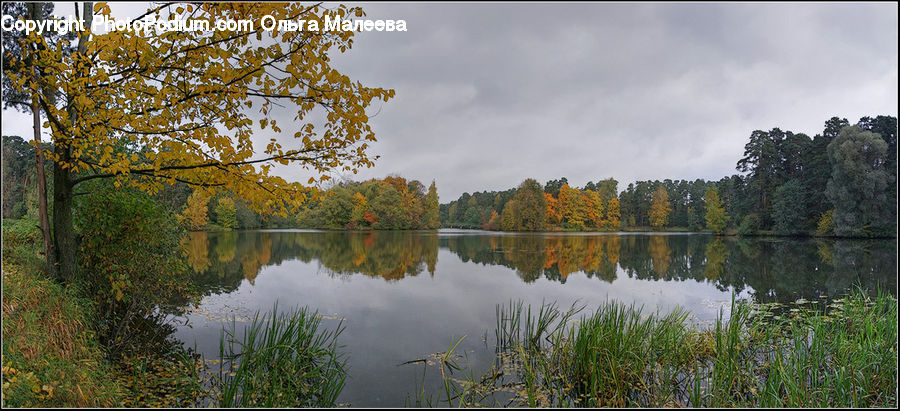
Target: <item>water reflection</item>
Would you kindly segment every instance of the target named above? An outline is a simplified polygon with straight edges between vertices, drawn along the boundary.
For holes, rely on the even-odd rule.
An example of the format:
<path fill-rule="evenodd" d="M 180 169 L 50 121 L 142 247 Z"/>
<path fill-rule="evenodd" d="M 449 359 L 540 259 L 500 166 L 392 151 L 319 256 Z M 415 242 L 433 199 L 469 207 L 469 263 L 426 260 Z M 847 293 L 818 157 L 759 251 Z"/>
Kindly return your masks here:
<path fill-rule="evenodd" d="M 896 240 L 758 239 L 719 238 L 707 235 L 524 234 L 421 232 L 368 232 L 253 231 L 249 232 L 193 233 L 185 242 L 189 263 L 197 273 L 197 282 L 207 295 L 235 291 L 245 279 L 252 285 L 262 268 L 291 260 L 316 263 L 328 275 L 347 278 L 359 274 L 394 282 L 427 272 L 434 277 L 439 248 L 449 250 L 465 263 L 509 267 L 527 284 L 542 278 L 563 284 L 571 275 L 581 275 L 611 284 L 621 275 L 634 279 L 653 281 L 693 281 L 710 284 L 721 290 L 749 291 L 758 301 L 769 302 L 838 295 L 857 284 L 870 291 L 880 287 L 896 294 Z"/>

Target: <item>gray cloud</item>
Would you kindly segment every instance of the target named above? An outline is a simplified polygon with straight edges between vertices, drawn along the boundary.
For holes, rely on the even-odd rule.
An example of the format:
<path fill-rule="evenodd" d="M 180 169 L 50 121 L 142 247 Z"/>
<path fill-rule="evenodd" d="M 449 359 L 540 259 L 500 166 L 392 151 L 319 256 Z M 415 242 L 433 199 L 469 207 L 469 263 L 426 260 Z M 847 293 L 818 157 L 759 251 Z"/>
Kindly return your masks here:
<path fill-rule="evenodd" d="M 371 149 L 382 158 L 353 178 L 360 179 L 395 173 L 427 183 L 436 179 L 442 203 L 468 192 L 511 188 L 529 176 L 541 181 L 566 176 L 576 186 L 610 176 L 620 180 L 620 188 L 637 179 L 715 179 L 732 174 L 751 130 L 777 127 L 815 135 L 826 119 L 836 114 L 855 122 L 861 115 L 898 114 L 897 4 L 860 4 L 399 4 L 362 4 L 370 19 L 405 19 L 410 31 L 359 33 L 349 53 L 332 55 L 335 66 L 364 85 L 394 88 L 398 97 L 373 109 L 372 123 L 379 141 Z M 307 174 L 296 167 L 279 167 L 278 173 L 305 181 Z M 292 116 L 283 112 L 278 123 L 288 124 Z M 2 115 L 19 123 L 19 117 L 6 112 Z M 27 130 L 27 119 L 17 129 Z"/>

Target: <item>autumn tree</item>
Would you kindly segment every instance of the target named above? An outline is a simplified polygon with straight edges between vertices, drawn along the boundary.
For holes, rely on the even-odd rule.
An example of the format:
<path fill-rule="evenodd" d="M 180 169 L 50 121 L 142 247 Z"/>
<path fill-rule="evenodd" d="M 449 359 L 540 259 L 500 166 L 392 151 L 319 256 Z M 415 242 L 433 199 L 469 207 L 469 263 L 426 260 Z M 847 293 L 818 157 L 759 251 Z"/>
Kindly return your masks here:
<path fill-rule="evenodd" d="M 437 193 L 436 185 L 433 180 L 429 187 L 428 192 L 425 198 L 423 222 L 424 228 L 433 229 L 440 227 L 439 214 L 439 199 Z"/>
<path fill-rule="evenodd" d="M 620 205 L 618 199 L 614 196 L 610 198 L 607 206 L 606 217 L 603 228 L 606 230 L 613 231 L 619 230 L 621 227 L 620 217 L 621 219 Z"/>
<path fill-rule="evenodd" d="M 546 213 L 546 221 L 551 224 L 559 224 L 561 219 L 560 213 L 558 207 L 558 201 L 552 194 L 544 192 L 543 195 L 545 200 L 546 208 L 545 215 Z"/>
<path fill-rule="evenodd" d="M 604 201 L 596 191 L 590 190 L 584 190 L 582 193 L 587 215 L 587 220 L 590 224 L 592 226 L 597 229 L 601 229 L 604 227 L 606 219 Z"/>
<path fill-rule="evenodd" d="M 482 227 L 486 230 L 498 230 L 501 226 L 501 220 L 500 216 L 496 211 L 492 211 L 489 219 L 487 223 Z"/>
<path fill-rule="evenodd" d="M 671 208 L 667 191 L 661 184 L 653 193 L 649 212 L 648 216 L 652 227 L 658 229 L 668 224 L 669 216 Z"/>
<path fill-rule="evenodd" d="M 567 184 L 563 184 L 559 191 L 558 206 L 563 223 L 572 228 L 583 229 L 587 218 L 587 212 L 586 205 L 580 191 L 576 188 L 570 188 Z"/>
<path fill-rule="evenodd" d="M 197 190 L 192 193 L 183 211 L 179 216 L 180 223 L 192 230 L 200 230 L 204 228 L 208 221 L 208 207 L 209 197 L 202 191 Z"/>
<path fill-rule="evenodd" d="M 358 228 L 366 224 L 368 222 L 365 219 L 365 214 L 368 210 L 368 202 L 366 197 L 360 192 L 356 192 L 353 196 L 353 207 L 351 213 L 351 221 L 354 227 L 354 228 Z"/>
<path fill-rule="evenodd" d="M 717 190 L 711 188 L 706 191 L 704 198 L 706 203 L 706 212 L 705 216 L 707 228 L 716 234 L 722 234 L 724 231 L 727 225 L 729 217 L 720 198 Z"/>
<path fill-rule="evenodd" d="M 30 81 L 29 72 L 6 72 L 17 91 L 37 97 L 51 131 L 52 151 L 42 153 L 54 162 L 53 235 L 57 261 L 64 279 L 72 279 L 76 265 L 76 244 L 72 212 L 76 186 L 92 179 L 115 179 L 117 186 L 131 185 L 153 194 L 165 184 L 183 182 L 203 191 L 225 186 L 260 210 L 295 209 L 316 191 L 272 174 L 272 166 L 293 164 L 312 172 L 309 184 L 328 180 L 330 171 L 351 172 L 374 164 L 366 149 L 376 137 L 369 124 L 368 109 L 375 101 L 393 98 L 393 90 L 366 87 L 331 67 L 331 52 L 350 49 L 354 31 L 264 31 L 261 18 L 323 23 L 326 16 L 346 19 L 363 15 L 361 8 L 290 3 L 223 3 L 155 5 L 140 17 L 164 22 L 173 16 L 211 21 L 252 20 L 253 30 L 237 31 L 224 30 L 164 32 L 149 24 L 138 30 L 111 31 L 102 35 L 81 30 L 71 49 L 63 40 L 54 44 L 35 34 L 27 36 L 20 60 L 35 62 L 41 81 Z M 87 28 L 94 14 L 110 15 L 110 8 L 102 3 L 85 2 L 78 16 Z M 294 123 L 288 125 L 276 123 L 276 109 L 291 111 Z M 262 131 L 275 136 L 262 147 L 251 138 Z"/>

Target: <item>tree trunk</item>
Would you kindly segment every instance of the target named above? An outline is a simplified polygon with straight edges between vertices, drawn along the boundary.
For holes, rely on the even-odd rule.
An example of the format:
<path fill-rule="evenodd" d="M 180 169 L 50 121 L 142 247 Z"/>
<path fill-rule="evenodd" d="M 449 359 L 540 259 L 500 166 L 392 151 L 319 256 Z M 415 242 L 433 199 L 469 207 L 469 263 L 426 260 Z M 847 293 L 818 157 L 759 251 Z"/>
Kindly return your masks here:
<path fill-rule="evenodd" d="M 33 131 L 35 144 L 36 164 L 36 168 L 38 180 L 39 206 L 39 217 L 43 242 L 43 249 L 47 268 L 51 277 L 57 277 L 57 272 L 55 264 L 55 258 L 51 242 L 50 227 L 47 206 L 47 195 L 44 165 L 42 152 L 40 113 L 40 109 L 37 94 L 33 94 L 31 107 L 33 118 Z M 32 3 L 28 5 L 31 18 L 36 21 L 40 19 L 38 8 L 44 5 Z M 37 70 L 37 66 L 33 60 L 30 65 L 32 79 L 36 84 L 39 80 Z"/>
<path fill-rule="evenodd" d="M 64 139 L 55 140 L 54 152 L 57 157 L 57 163 L 54 168 L 54 236 L 59 276 L 65 281 L 70 282 L 75 279 L 78 271 L 77 260 L 77 242 L 74 229 L 73 218 L 74 181 L 70 171 L 59 165 L 71 162 L 71 154 L 68 142 Z M 78 38 L 77 54 L 86 52 L 89 35 L 79 31 Z M 77 17 L 84 25 L 93 9 L 93 2 L 84 2 L 82 12 Z M 69 120 L 69 127 L 76 128 L 80 120 L 75 110 L 70 106 L 68 110 Z"/>
<path fill-rule="evenodd" d="M 48 270 L 51 277 L 57 277 L 57 272 L 55 264 L 55 257 L 51 240 L 50 228 L 47 205 L 47 194 L 42 151 L 42 144 L 40 134 L 40 110 L 37 101 L 37 96 L 32 99 L 32 107 L 35 148 L 39 198 L 39 217 L 43 242 L 43 249 Z"/>
<path fill-rule="evenodd" d="M 54 233 L 57 268 L 59 278 L 67 282 L 72 281 L 75 277 L 77 269 L 76 251 L 77 247 L 72 217 L 73 199 L 73 187 L 69 170 L 57 165 L 54 168 L 54 190 L 53 194 L 54 200 Z M 61 162 L 69 162 L 69 148 L 64 144 L 58 142 L 54 149 L 55 153 L 59 156 Z"/>

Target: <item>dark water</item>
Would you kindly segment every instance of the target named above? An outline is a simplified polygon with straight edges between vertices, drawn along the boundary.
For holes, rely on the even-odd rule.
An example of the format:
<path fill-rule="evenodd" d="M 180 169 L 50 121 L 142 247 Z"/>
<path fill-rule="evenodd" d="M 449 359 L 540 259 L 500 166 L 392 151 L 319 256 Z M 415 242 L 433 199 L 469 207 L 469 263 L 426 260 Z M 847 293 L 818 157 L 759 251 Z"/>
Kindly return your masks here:
<path fill-rule="evenodd" d="M 562 308 L 577 303 L 590 309 L 609 299 L 645 306 L 645 310 L 666 312 L 677 306 L 685 307 L 700 325 L 714 319 L 721 309 L 727 317 L 732 295 L 762 302 L 787 302 L 840 296 L 852 287 L 897 293 L 897 240 L 746 239 L 718 238 L 704 234 L 514 234 L 448 230 L 416 232 L 325 232 L 300 230 L 214 233 L 193 233 L 186 248 L 204 296 L 198 307 L 177 318 L 183 323 L 174 335 L 209 358 L 216 358 L 222 325 L 234 318 L 240 324 L 257 311 L 268 312 L 277 299 L 279 307 L 310 306 L 324 316 L 323 325 L 334 328 L 342 317 L 345 330 L 340 339 L 349 360 L 348 379 L 340 401 L 351 406 L 401 406 L 423 382 L 423 364 L 399 365 L 449 349 L 453 338 L 465 337 L 457 351 L 468 355 L 468 363 L 476 369 L 490 365 L 497 305 L 518 299 L 537 307 L 543 302 L 557 302 Z M 437 369 L 427 366 L 425 384 L 431 392 L 436 389 Z"/>

